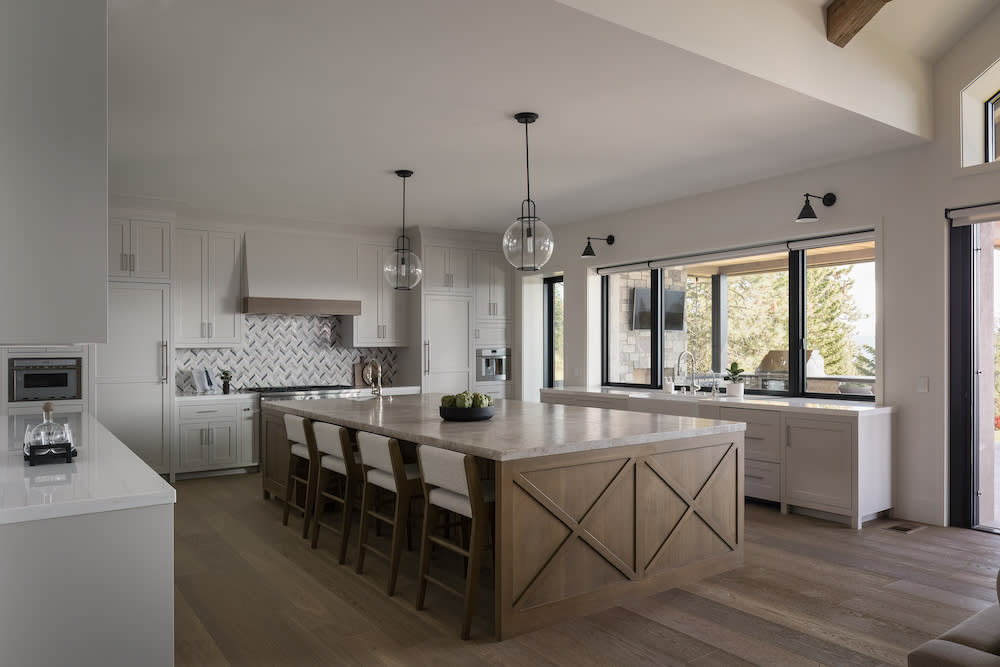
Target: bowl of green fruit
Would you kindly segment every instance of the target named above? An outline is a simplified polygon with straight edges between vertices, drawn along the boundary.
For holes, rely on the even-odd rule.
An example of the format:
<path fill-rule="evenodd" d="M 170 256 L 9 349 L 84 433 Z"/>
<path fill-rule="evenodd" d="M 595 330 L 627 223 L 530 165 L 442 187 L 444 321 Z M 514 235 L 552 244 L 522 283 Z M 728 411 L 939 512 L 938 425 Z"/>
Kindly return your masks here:
<path fill-rule="evenodd" d="M 447 421 L 481 421 L 488 420 L 495 414 L 493 409 L 494 403 L 493 398 L 485 394 L 465 392 L 455 395 L 446 395 L 442 397 L 439 410 L 441 418 Z"/>

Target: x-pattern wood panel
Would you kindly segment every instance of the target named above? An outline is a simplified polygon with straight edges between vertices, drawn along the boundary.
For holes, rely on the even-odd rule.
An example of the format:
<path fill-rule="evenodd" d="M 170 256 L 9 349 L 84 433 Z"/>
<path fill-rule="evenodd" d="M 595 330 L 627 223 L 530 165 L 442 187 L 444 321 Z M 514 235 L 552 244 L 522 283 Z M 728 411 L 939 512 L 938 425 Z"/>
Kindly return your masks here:
<path fill-rule="evenodd" d="M 630 474 L 634 476 L 636 458 L 629 458 L 596 498 L 591 506 L 578 521 L 522 474 L 517 476 L 514 481 L 516 485 L 526 492 L 535 502 L 542 506 L 569 529 L 569 533 L 526 586 L 515 598 L 515 608 L 519 608 L 519 604 L 542 579 L 544 574 L 556 557 L 568 547 L 575 539 L 579 538 L 610 564 L 631 581 L 638 578 L 635 568 L 627 563 L 610 549 L 586 527 L 594 521 L 606 499 L 610 497 L 614 491 Z"/>
<path fill-rule="evenodd" d="M 668 551 L 667 547 L 686 522 L 693 520 L 695 516 L 702 521 L 733 551 L 737 548 L 735 531 L 728 530 L 707 510 L 702 501 L 704 494 L 712 487 L 713 483 L 729 465 L 735 465 L 735 448 L 731 444 L 721 457 L 708 477 L 693 496 L 657 461 L 651 457 L 646 457 L 641 460 L 661 481 L 687 505 L 686 510 L 664 537 L 662 542 L 643 568 L 648 570 L 655 567 L 660 558 Z"/>

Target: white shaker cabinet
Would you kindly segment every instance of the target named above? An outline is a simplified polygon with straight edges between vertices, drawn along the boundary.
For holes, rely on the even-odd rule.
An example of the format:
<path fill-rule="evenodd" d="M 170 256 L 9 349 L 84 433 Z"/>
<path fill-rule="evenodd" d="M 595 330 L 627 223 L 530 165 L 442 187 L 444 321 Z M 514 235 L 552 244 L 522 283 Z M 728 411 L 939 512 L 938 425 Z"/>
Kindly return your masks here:
<path fill-rule="evenodd" d="M 187 473 L 257 465 L 254 443 L 254 428 L 256 416 L 255 397 L 251 395 L 224 397 L 208 396 L 194 400 L 187 399 L 177 405 L 177 448 L 175 473 Z"/>
<path fill-rule="evenodd" d="M 176 247 L 174 267 L 174 312 L 175 344 L 179 347 L 229 347 L 237 345 L 242 341 L 242 317 L 240 305 L 241 285 L 241 248 L 239 234 L 180 228 L 176 230 Z"/>
<path fill-rule="evenodd" d="M 461 248 L 430 245 L 423 245 L 424 255 L 422 259 L 424 271 L 424 289 L 439 290 L 446 290 L 458 292 L 471 292 L 472 286 L 472 250 L 465 248 Z"/>
<path fill-rule="evenodd" d="M 109 277 L 116 280 L 135 280 L 149 282 L 165 282 L 170 280 L 171 260 L 170 222 L 141 219 L 112 218 L 109 223 L 108 246 L 108 269 Z"/>
<path fill-rule="evenodd" d="M 472 313 L 472 296 L 441 294 L 424 294 L 423 358 L 422 391 L 454 394 L 471 388 L 473 380 L 473 353 L 471 337 Z"/>
<path fill-rule="evenodd" d="M 108 343 L 96 345 L 93 359 L 91 403 L 92 412 L 109 430 L 158 473 L 169 472 L 168 445 L 170 441 L 170 397 L 173 393 L 171 349 L 169 343 L 169 287 L 165 285 L 134 283 L 110 283 L 108 287 Z"/>
<path fill-rule="evenodd" d="M 394 257 L 395 247 L 360 244 L 358 248 L 358 281 L 362 306 L 362 314 L 353 318 L 353 326 L 346 327 L 349 337 L 348 345 L 352 347 L 398 347 L 407 345 L 406 331 L 408 297 L 412 293 L 407 290 L 397 290 L 384 279 L 383 265 Z"/>
<path fill-rule="evenodd" d="M 741 421 L 746 423 L 745 442 L 744 491 L 746 496 L 776 502 L 780 501 L 781 415 L 778 411 L 742 409 L 723 406 L 719 410 L 719 419 L 731 421 Z"/>
<path fill-rule="evenodd" d="M 490 251 L 476 250 L 474 255 L 475 277 L 476 316 L 478 320 L 505 320 L 509 318 L 508 298 L 512 292 L 512 268 L 502 253 Z"/>

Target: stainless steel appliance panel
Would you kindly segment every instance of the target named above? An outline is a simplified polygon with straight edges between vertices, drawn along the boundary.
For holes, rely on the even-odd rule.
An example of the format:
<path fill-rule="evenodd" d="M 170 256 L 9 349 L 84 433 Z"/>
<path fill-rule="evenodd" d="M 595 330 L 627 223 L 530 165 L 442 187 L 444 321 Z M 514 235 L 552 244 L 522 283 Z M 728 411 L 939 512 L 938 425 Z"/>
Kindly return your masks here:
<path fill-rule="evenodd" d="M 480 382 L 499 381 L 507 381 L 510 352 L 510 348 L 482 348 L 477 350 L 476 357 L 476 380 Z"/>
<path fill-rule="evenodd" d="M 9 400 L 13 402 L 48 400 L 78 400 L 82 398 L 82 357 L 67 357 L 65 358 L 15 358 L 9 360 Z"/>

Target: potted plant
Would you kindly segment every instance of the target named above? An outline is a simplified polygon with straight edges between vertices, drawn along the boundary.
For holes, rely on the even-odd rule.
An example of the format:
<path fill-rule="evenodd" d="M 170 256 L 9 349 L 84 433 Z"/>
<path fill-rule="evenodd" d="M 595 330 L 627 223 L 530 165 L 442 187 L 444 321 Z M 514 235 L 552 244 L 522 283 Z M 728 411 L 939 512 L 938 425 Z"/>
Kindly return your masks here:
<path fill-rule="evenodd" d="M 223 394 L 230 394 L 230 383 L 232 379 L 232 372 L 228 370 L 224 370 L 220 372 L 219 377 L 223 383 L 222 388 Z"/>
<path fill-rule="evenodd" d="M 733 362 L 725 371 L 726 391 L 727 397 L 742 398 L 744 395 L 744 376 L 743 378 L 744 369 L 740 368 L 737 362 Z"/>

